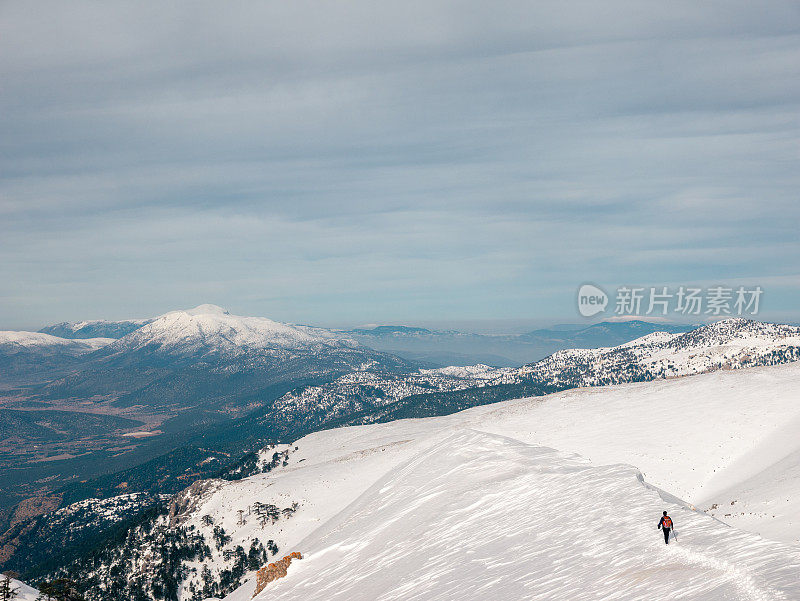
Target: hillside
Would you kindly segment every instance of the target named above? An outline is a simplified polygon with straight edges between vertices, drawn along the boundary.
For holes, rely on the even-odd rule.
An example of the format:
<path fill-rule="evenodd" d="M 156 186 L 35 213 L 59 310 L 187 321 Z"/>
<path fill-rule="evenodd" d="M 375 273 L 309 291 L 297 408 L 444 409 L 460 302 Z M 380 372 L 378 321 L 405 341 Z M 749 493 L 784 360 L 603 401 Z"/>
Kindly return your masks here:
<path fill-rule="evenodd" d="M 108 571 L 132 574 L 134 586 L 155 586 L 172 555 L 165 555 L 164 540 L 173 540 L 186 574 L 175 590 L 181 600 L 223 594 L 241 582 L 229 601 L 250 598 L 254 569 L 269 557 L 298 550 L 306 556 L 259 599 L 374 599 L 525 598 L 601 598 L 606 585 L 625 592 L 619 599 L 685 598 L 690 599 L 790 599 L 800 594 L 795 568 L 800 559 L 796 507 L 782 498 L 798 499 L 798 480 L 791 480 L 800 443 L 784 434 L 800 417 L 800 363 L 720 372 L 692 377 L 577 390 L 479 407 L 449 416 L 329 430 L 307 436 L 291 445 L 264 452 L 259 461 L 271 470 L 237 481 L 200 481 L 173 500 L 158 518 L 129 532 L 122 546 L 104 550 L 101 564 L 76 563 L 69 571 L 109 583 Z M 680 538 L 677 546 L 665 549 L 655 526 L 662 509 L 668 509 L 675 519 Z M 748 501 L 770 507 L 769 516 L 727 494 L 738 486 L 748 486 Z M 759 477 L 778 474 L 782 486 L 753 486 Z M 116 598 L 98 584 L 97 598 Z M 729 507 L 748 515 L 742 522 Z"/>
<path fill-rule="evenodd" d="M 485 414 L 488 431 L 577 453 L 599 464 L 622 462 L 638 466 L 648 482 L 666 490 L 729 523 L 787 543 L 800 544 L 800 481 L 794 477 L 800 464 L 795 461 L 800 444 L 793 434 L 800 419 L 800 362 L 785 365 L 716 372 L 692 377 L 607 387 L 564 391 L 539 399 L 516 400 L 499 405 L 497 411 Z M 747 499 L 738 494 L 740 489 L 750 490 Z"/>
<path fill-rule="evenodd" d="M 419 446 L 415 453 L 394 452 L 386 472 L 333 519 L 291 546 L 307 556 L 258 599 L 478 599 L 489 598 L 596 599 L 613 590 L 619 599 L 791 599 L 800 595 L 800 584 L 794 571 L 800 559 L 800 521 L 796 520 L 800 481 L 796 477 L 800 442 L 786 435 L 800 418 L 800 364 L 710 374 L 676 380 L 572 391 L 473 409 L 447 418 L 402 422 L 314 435 L 298 442 L 300 449 L 330 435 L 329 451 L 352 445 L 347 461 L 361 462 L 353 447 L 389 453 L 393 444 Z M 678 525 L 679 544 L 665 549 L 654 529 L 661 508 L 668 509 Z M 750 506 L 727 493 L 738 488 L 748 489 Z M 717 519 L 761 532 L 766 538 L 724 526 Z M 249 593 L 245 586 L 227 599 L 237 601 Z M 430 437 L 425 443 L 421 431 L 428 424 Z M 659 417 L 669 415 L 668 426 Z"/>

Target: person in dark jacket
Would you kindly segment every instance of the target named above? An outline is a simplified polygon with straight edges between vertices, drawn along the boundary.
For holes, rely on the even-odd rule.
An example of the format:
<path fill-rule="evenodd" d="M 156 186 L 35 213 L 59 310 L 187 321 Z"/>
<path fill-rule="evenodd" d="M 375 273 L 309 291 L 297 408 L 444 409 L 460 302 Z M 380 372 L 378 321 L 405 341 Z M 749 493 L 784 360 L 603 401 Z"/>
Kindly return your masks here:
<path fill-rule="evenodd" d="M 670 517 L 668 516 L 667 511 L 664 511 L 662 516 L 658 524 L 658 528 L 663 530 L 665 544 L 669 544 L 669 539 L 670 531 L 674 528 L 673 523 Z"/>

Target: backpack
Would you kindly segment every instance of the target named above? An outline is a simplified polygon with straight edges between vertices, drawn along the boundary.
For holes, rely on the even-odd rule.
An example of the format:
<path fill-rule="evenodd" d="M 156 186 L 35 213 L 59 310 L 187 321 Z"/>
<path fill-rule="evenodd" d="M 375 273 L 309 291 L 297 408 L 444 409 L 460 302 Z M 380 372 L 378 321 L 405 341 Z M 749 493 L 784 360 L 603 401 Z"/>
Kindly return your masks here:
<path fill-rule="evenodd" d="M 661 519 L 663 520 L 663 524 L 662 524 L 664 528 L 672 528 L 673 524 L 671 519 L 669 516 L 665 516 Z"/>

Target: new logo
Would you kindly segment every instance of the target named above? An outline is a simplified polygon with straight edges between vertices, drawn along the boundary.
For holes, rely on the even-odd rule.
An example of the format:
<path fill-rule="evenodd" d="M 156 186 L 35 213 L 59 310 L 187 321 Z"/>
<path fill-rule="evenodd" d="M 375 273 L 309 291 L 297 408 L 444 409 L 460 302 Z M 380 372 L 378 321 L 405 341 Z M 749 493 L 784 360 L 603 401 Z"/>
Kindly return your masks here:
<path fill-rule="evenodd" d="M 601 312 L 603 312 L 608 304 L 608 295 L 600 288 L 592 284 L 582 284 L 578 291 L 578 309 L 581 315 L 585 317 L 591 317 Z"/>

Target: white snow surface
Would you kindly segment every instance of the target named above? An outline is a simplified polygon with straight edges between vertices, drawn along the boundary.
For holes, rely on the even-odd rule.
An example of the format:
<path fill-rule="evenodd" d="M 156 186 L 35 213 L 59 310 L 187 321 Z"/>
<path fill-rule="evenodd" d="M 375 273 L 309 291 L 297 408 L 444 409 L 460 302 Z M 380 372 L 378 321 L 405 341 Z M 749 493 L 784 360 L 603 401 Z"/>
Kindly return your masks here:
<path fill-rule="evenodd" d="M 110 348 L 116 350 L 135 350 L 145 347 L 156 347 L 165 352 L 192 353 L 206 348 L 221 353 L 238 353 L 250 350 L 259 350 L 279 348 L 292 349 L 326 346 L 357 346 L 356 342 L 348 339 L 338 338 L 329 330 L 281 323 L 262 317 L 235 316 L 219 306 L 206 304 L 187 310 L 169 312 L 114 342 Z"/>
<path fill-rule="evenodd" d="M 213 515 L 232 537 L 231 548 L 256 536 L 274 538 L 283 554 L 300 550 L 305 558 L 292 563 L 287 577 L 269 584 L 257 600 L 482 600 L 491 599 L 650 600 L 654 599 L 741 600 L 800 599 L 800 550 L 795 505 L 799 496 L 800 442 L 792 434 L 800 420 L 800 364 L 723 371 L 685 378 L 572 391 L 480 407 L 449 416 L 346 428 L 315 433 L 297 441 L 288 466 L 237 482 L 218 484 L 192 515 L 195 524 L 203 514 Z M 262 535 L 255 524 L 236 527 L 236 509 L 256 500 L 284 506 L 298 501 L 298 513 Z M 770 514 L 742 519 L 717 513 L 719 520 L 704 512 L 705 503 L 721 503 L 734 494 L 736 504 L 766 503 Z M 662 510 L 670 511 L 679 539 L 666 547 L 656 525 Z M 243 601 L 253 596 L 253 578 L 225 599 Z"/>
<path fill-rule="evenodd" d="M 796 434 L 800 426 L 800 362 L 790 364 L 716 372 L 690 377 L 606 387 L 575 389 L 543 397 L 511 401 L 495 408 L 498 413 L 488 416 L 486 430 L 578 453 L 598 464 L 622 462 L 638 466 L 647 481 L 704 510 L 716 503 L 721 508 L 708 512 L 725 521 L 784 542 L 800 544 L 800 438 Z"/>
<path fill-rule="evenodd" d="M 116 340 L 110 338 L 66 339 L 42 333 L 25 331 L 0 331 L 0 344 L 6 352 L 16 349 L 22 350 L 51 349 L 61 348 L 83 352 L 90 352 L 106 346 Z"/>

